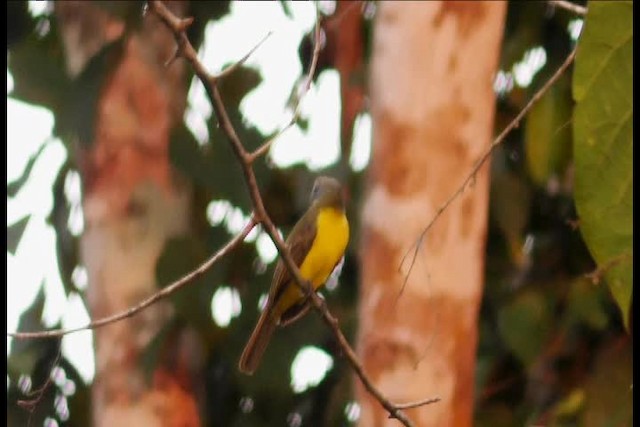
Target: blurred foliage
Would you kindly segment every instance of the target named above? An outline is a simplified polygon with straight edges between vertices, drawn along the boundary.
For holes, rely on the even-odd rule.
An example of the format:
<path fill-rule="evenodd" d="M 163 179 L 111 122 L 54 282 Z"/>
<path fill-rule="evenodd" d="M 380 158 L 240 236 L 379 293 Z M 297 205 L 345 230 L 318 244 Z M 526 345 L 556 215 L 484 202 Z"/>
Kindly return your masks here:
<path fill-rule="evenodd" d="M 26 227 L 29 221 L 30 215 L 27 215 L 22 218 L 13 224 L 7 227 L 7 251 L 14 255 L 15 255 L 18 245 Z"/>
<path fill-rule="evenodd" d="M 539 185 L 545 185 L 550 179 L 554 179 L 565 170 L 571 159 L 571 117 L 573 105 L 570 95 L 570 79 L 566 73 L 559 81 L 555 83 L 536 105 L 532 108 L 527 117 L 525 132 L 525 147 L 527 163 L 531 178 Z"/>
<path fill-rule="evenodd" d="M 593 260 L 582 236 L 584 223 L 578 200 L 574 201 L 574 175 L 577 189 L 580 174 L 614 174 L 631 188 L 631 139 L 620 136 L 620 150 L 627 150 L 624 160 L 619 152 L 610 161 L 615 168 L 580 164 L 580 157 L 602 156 L 606 140 L 602 141 L 603 149 L 595 150 L 579 145 L 588 130 L 580 120 L 587 120 L 597 133 L 602 130 L 604 115 L 592 111 L 589 118 L 581 119 L 575 93 L 581 60 L 600 68 L 607 62 L 580 51 L 589 49 L 581 44 L 589 29 L 589 20 L 593 18 L 592 28 L 601 33 L 624 33 L 630 39 L 631 28 L 618 16 L 616 21 L 591 15 L 592 11 L 609 7 L 604 3 L 591 2 L 579 48 L 574 78 L 567 72 L 528 114 L 523 127 L 512 132 L 493 155 L 490 222 L 487 258 L 487 281 L 481 315 L 475 424 L 482 426 L 543 425 L 556 426 L 631 425 L 631 396 L 632 372 L 630 343 L 615 303 L 606 287 L 592 282 L 586 275 L 602 265 Z M 533 46 L 543 46 L 548 60 L 527 89 L 516 87 L 498 99 L 496 131 L 500 131 L 559 66 L 573 46 L 566 29 L 573 16 L 568 11 L 554 10 L 543 2 L 510 2 L 500 68 L 508 72 Z M 613 105 L 625 106 L 627 110 L 608 113 L 613 126 L 621 127 L 627 118 L 630 131 L 631 63 L 630 46 L 625 46 L 629 55 L 615 64 L 615 74 L 598 80 L 602 85 L 596 103 L 599 111 Z M 589 198 L 602 212 L 628 210 L 628 214 L 615 219 L 608 215 L 598 216 L 604 235 L 631 227 L 631 201 L 610 200 L 608 209 L 602 201 Z M 593 176 L 587 187 L 608 199 L 619 195 L 604 179 Z M 597 381 L 608 375 L 616 375 L 611 387 Z M 616 356 L 605 357 L 612 342 L 618 343 Z M 593 79 L 594 68 L 583 73 Z M 619 246 L 631 251 L 630 241 Z M 602 43 L 600 48 L 616 46 L 612 43 Z M 594 402 L 606 394 L 606 402 Z M 619 90 L 625 91 L 622 101 Z M 629 10 L 625 19 L 631 20 Z"/>
<path fill-rule="evenodd" d="M 67 160 L 60 170 L 53 184 L 53 207 L 47 221 L 56 231 L 56 252 L 60 275 L 67 297 L 72 290 L 81 294 L 83 292 L 78 290 L 72 279 L 73 272 L 79 264 L 79 257 L 78 240 L 71 232 L 68 226 L 72 208 L 65 192 L 65 184 L 69 176 L 73 173 L 79 173 L 71 168 L 71 161 Z"/>
<path fill-rule="evenodd" d="M 45 418 L 62 420 L 72 415 L 68 421 L 60 424 L 70 426 L 85 426 L 90 424 L 89 390 L 76 370 L 60 353 L 61 339 L 46 339 L 44 340 L 28 340 L 14 341 L 11 354 L 7 359 L 7 374 L 11 383 L 7 390 L 7 425 L 14 426 L 42 425 Z M 45 300 L 44 288 L 41 283 L 40 290 L 33 303 L 20 317 L 17 331 L 29 331 L 46 329 L 41 319 Z M 53 373 L 56 369 L 61 371 L 62 379 L 58 373 L 55 379 Z M 62 325 L 56 324 L 53 328 L 58 328 Z"/>
<path fill-rule="evenodd" d="M 476 385 L 475 425 L 484 426 L 543 425 L 556 426 L 631 425 L 632 346 L 615 303 L 605 286 L 594 284 L 584 276 L 629 245 L 631 202 L 619 204 L 620 184 L 631 182 L 631 145 L 623 132 L 631 132 L 631 44 L 623 44 L 607 62 L 601 59 L 615 43 L 606 37 L 624 36 L 623 17 L 611 17 L 607 6 L 593 2 L 590 8 L 574 77 L 566 75 L 493 153 L 489 231 L 487 235 L 486 286 L 480 314 Z M 314 313 L 274 336 L 260 369 L 250 378 L 237 372 L 237 359 L 257 319 L 259 298 L 268 291 L 273 265 L 261 262 L 255 242 L 246 242 L 199 279 L 170 298 L 177 314 L 149 346 L 142 362 L 150 372 L 165 347 L 174 343 L 176 330 L 186 328 L 196 332 L 202 353 L 199 402 L 206 425 L 243 426 L 294 425 L 293 418 L 300 417 L 304 426 L 349 426 L 344 407 L 352 398 L 352 375 L 327 328 Z M 77 239 L 68 230 L 70 207 L 63 188 L 69 174 L 78 169 L 73 153 L 77 142 L 90 143 L 94 103 L 111 66 L 117 65 L 120 40 L 102 50 L 77 80 L 68 79 L 55 19 L 48 14 L 32 18 L 24 2 L 9 2 L 7 7 L 9 68 L 15 81 L 12 97 L 52 109 L 56 122 L 54 132 L 66 145 L 71 155 L 54 184 L 54 205 L 49 220 L 57 231 L 57 256 L 66 293 L 77 292 L 70 275 L 78 264 Z M 169 154 L 176 173 L 192 187 L 191 233 L 168 241 L 156 267 L 157 282 L 163 287 L 200 264 L 230 239 L 231 212 L 219 224 L 211 225 L 205 212 L 211 201 L 226 200 L 246 217 L 251 209 L 241 170 L 214 116 L 208 123 L 210 140 L 201 146 L 183 123 L 171 131 Z M 323 292 L 346 335 L 352 340 L 357 326 L 358 241 L 360 202 L 364 189 L 364 173 L 344 172 L 336 165 L 313 173 L 304 164 L 281 169 L 261 159 L 254 166 L 267 210 L 285 235 L 306 208 L 309 190 L 317 173 L 339 174 L 348 186 L 351 201 L 348 210 L 353 232 L 338 289 Z M 575 15 L 542 2 L 509 2 L 500 68 L 507 73 L 535 45 L 544 48 L 548 60 L 527 88 L 515 87 L 498 97 L 495 130 L 500 132 L 567 56 L 573 46 L 566 28 Z M 45 384 L 52 366 L 61 366 L 78 387 L 68 399 L 71 418 L 65 422 L 55 413 L 56 384 L 49 385 L 30 417 L 32 425 L 41 425 L 45 416 L 56 418 L 60 425 L 89 425 L 90 407 L 89 389 L 59 352 L 59 340 L 15 341 L 7 363 L 10 384 L 7 397 L 8 425 L 27 425 L 28 413 L 16 403 L 27 398 L 18 385 L 21 376 L 30 376 L 34 389 Z M 263 78 L 253 68 L 243 67 L 223 80 L 220 91 L 238 135 L 248 149 L 254 149 L 267 139 L 237 109 L 241 101 Z M 290 364 L 303 345 L 316 345 L 334 356 L 334 366 L 317 386 L 295 394 L 290 385 Z M 243 311 L 226 327 L 217 326 L 211 317 L 211 298 L 220 285 L 233 288 L 240 296 Z M 191 2 L 194 24 L 188 29 L 191 41 L 200 45 L 206 24 L 229 13 L 229 2 Z M 99 4 L 126 21 L 130 32 L 139 29 L 141 1 Z M 20 320 L 20 330 L 42 329 L 43 292 Z M 614 267 L 605 275 L 620 305 L 629 304 L 631 285 L 619 284 Z M 15 196 L 27 180 L 39 152 L 34 154 L 22 177 L 7 185 L 8 196 Z M 308 69 L 312 47 L 307 36 L 300 41 L 299 54 L 304 71 Z M 372 19 L 363 17 L 365 56 L 370 58 Z M 591 188 L 596 195 L 574 201 L 573 174 L 577 184 Z M 590 240 L 589 233 L 602 238 L 608 230 L 620 231 L 620 240 L 608 244 Z M 18 223 L 8 229 L 13 247 L 17 246 L 25 224 Z M 603 65 L 602 76 L 585 86 L 596 65 Z M 605 153 L 616 167 L 593 167 Z M 610 133 L 621 118 L 629 117 L 619 135 Z M 333 63 L 321 60 L 317 75 Z M 287 16 L 292 16 L 288 2 L 280 2 Z M 604 149 L 587 149 L 592 140 Z M 588 214 L 588 203 L 601 210 Z M 375 3 L 367 2 L 365 10 L 375 10 Z M 608 245 L 601 252 L 590 245 Z M 611 180 L 600 174 L 612 173 Z"/>

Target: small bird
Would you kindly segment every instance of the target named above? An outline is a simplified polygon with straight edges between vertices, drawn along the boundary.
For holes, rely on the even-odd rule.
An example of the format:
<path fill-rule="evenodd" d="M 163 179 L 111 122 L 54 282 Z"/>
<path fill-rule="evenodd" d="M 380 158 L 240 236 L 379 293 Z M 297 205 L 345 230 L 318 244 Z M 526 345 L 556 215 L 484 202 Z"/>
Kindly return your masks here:
<path fill-rule="evenodd" d="M 320 176 L 315 180 L 310 199 L 310 207 L 293 228 L 285 243 L 303 278 L 311 283 L 314 291 L 324 284 L 344 255 L 349 238 L 349 226 L 345 213 L 345 205 L 340 183 L 334 178 Z M 250 376 L 256 370 L 273 333 L 278 326 L 286 326 L 303 316 L 310 307 L 310 302 L 295 282 L 280 258 L 276 266 L 266 305 L 249 340 L 246 345 L 239 362 L 239 370 Z"/>

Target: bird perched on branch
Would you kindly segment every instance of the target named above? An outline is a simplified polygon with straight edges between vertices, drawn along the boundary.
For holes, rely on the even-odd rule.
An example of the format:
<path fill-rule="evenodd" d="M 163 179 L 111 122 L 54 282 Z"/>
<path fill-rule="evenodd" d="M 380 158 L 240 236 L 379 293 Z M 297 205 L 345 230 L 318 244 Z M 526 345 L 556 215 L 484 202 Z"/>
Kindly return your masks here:
<path fill-rule="evenodd" d="M 300 272 L 302 278 L 311 283 L 314 291 L 324 284 L 344 255 L 349 237 L 349 226 L 345 213 L 345 204 L 340 183 L 333 178 L 321 176 L 316 179 L 310 197 L 310 207 L 293 228 L 285 244 Z M 273 333 L 278 326 L 286 326 L 303 316 L 310 308 L 310 302 L 293 278 L 284 264 L 283 259 L 279 259 L 275 269 L 266 305 L 242 354 L 239 363 L 239 370 L 247 374 L 252 374 L 258 366 Z"/>

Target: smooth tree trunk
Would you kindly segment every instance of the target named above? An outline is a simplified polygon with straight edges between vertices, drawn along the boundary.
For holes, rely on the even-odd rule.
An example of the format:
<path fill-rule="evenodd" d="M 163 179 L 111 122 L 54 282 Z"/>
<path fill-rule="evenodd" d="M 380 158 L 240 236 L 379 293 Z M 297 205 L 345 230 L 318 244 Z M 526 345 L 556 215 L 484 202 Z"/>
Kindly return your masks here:
<path fill-rule="evenodd" d="M 95 127 L 88 141 L 78 141 L 76 156 L 83 183 L 83 209 L 85 226 L 80 243 L 81 259 L 88 271 L 89 283 L 87 294 L 92 318 L 97 319 L 131 307 L 156 290 L 155 267 L 166 240 L 187 230 L 190 199 L 188 190 L 176 182 L 169 161 L 169 136 L 172 127 L 181 120 L 186 101 L 185 64 L 179 60 L 167 68 L 164 63 L 175 51 L 175 40 L 155 16 L 147 14 L 140 29 L 124 36 L 125 24 L 92 2 L 56 2 L 55 6 L 69 74 L 74 78 L 81 74 L 94 55 L 110 42 L 125 36 L 122 55 L 103 80 L 95 107 Z M 92 391 L 93 426 L 196 426 L 200 424 L 198 410 L 190 386 L 183 356 L 172 359 L 173 365 L 169 368 L 161 363 L 148 376 L 143 365 L 143 352 L 171 315 L 169 302 L 161 302 L 150 307 L 137 316 L 96 330 L 94 335 L 96 370 Z M 168 5 L 178 14 L 185 14 L 186 3 Z"/>
<path fill-rule="evenodd" d="M 365 368 L 379 388 L 394 402 L 411 402 L 440 396 L 441 402 L 405 411 L 417 426 L 468 426 L 472 424 L 478 313 L 482 295 L 488 213 L 489 167 L 485 165 L 462 195 L 446 209 L 422 241 L 418 242 L 421 233 L 447 199 L 459 188 L 491 141 L 495 106 L 493 83 L 499 56 L 506 10 L 505 2 L 381 2 L 376 16 L 370 82 L 373 129 L 373 147 L 366 194 L 362 212 L 360 319 L 357 347 Z M 357 396 L 362 408 L 359 426 L 398 425 L 372 396 L 358 386 Z M 415 262 L 411 263 L 415 243 L 420 245 Z"/>

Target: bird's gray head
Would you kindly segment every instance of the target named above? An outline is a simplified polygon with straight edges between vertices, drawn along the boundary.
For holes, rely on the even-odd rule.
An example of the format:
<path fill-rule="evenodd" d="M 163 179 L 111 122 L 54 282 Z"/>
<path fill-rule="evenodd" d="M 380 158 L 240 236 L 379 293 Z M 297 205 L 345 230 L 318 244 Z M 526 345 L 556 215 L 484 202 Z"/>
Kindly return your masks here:
<path fill-rule="evenodd" d="M 344 208 L 344 200 L 342 192 L 342 187 L 339 181 L 333 178 L 325 176 L 319 176 L 315 181 L 311 194 L 310 202 L 318 204 L 322 206 L 332 206 Z"/>

